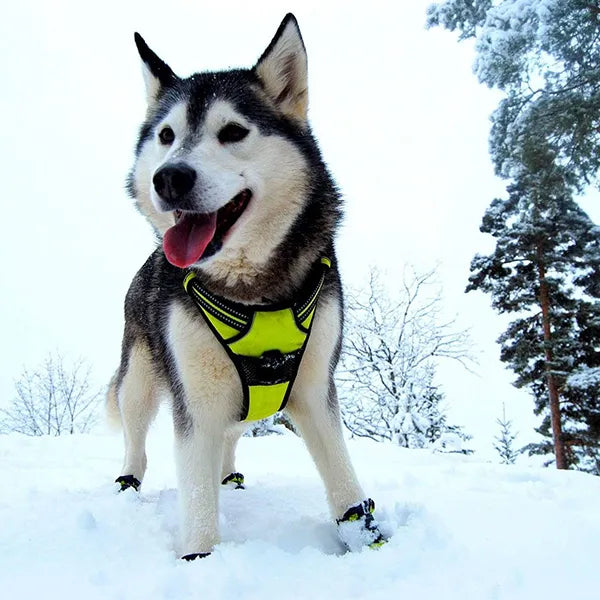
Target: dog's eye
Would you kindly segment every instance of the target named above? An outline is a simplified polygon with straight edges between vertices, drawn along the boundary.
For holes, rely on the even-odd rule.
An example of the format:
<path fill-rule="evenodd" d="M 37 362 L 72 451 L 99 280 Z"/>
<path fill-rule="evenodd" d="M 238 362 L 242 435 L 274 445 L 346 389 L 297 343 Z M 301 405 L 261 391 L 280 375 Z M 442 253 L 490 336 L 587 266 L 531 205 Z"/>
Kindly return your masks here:
<path fill-rule="evenodd" d="M 242 126 L 238 124 L 234 123 L 229 123 L 220 130 L 218 134 L 218 138 L 221 143 L 229 143 L 238 142 L 245 138 L 248 134 L 249 130 Z"/>
<path fill-rule="evenodd" d="M 175 138 L 174 132 L 171 128 L 167 126 L 162 129 L 159 134 L 159 138 L 160 142 L 164 145 L 171 145 Z"/>

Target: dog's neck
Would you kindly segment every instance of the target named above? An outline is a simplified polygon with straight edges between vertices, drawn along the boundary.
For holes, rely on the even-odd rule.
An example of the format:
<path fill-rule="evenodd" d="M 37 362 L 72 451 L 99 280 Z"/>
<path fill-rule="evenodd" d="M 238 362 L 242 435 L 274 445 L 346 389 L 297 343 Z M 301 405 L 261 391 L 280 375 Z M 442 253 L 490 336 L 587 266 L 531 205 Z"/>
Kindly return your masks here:
<path fill-rule="evenodd" d="M 304 284 L 316 262 L 331 251 L 318 248 L 307 250 L 295 257 L 275 257 L 259 267 L 239 256 L 229 258 L 226 253 L 217 260 L 212 261 L 207 268 L 194 269 L 207 289 L 217 295 L 230 300 L 247 304 L 269 304 L 282 302 L 290 299 Z"/>

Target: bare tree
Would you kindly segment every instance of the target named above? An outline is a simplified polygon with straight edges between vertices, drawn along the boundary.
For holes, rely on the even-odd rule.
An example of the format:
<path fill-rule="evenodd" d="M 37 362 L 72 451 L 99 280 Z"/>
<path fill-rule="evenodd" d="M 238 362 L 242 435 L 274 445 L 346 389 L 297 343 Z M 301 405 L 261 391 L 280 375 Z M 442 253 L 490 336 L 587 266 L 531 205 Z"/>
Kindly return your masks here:
<path fill-rule="evenodd" d="M 95 420 L 97 407 L 102 394 L 101 390 L 95 391 L 91 390 L 89 380 L 91 368 L 84 360 L 80 359 L 66 367 L 63 358 L 59 353 L 47 356 L 43 363 L 34 371 L 24 370 L 15 384 L 16 395 L 7 409 L 0 409 L 0 433 L 17 432 L 32 436 L 51 435 L 59 435 L 88 432 Z"/>
<path fill-rule="evenodd" d="M 423 447 L 431 445 L 445 433 L 452 432 L 467 440 L 458 427 L 448 425 L 441 403 L 443 396 L 434 380 L 437 361 L 441 359 L 452 359 L 464 365 L 470 360 L 467 332 L 455 329 L 454 321 L 444 321 L 441 316 L 441 295 L 435 284 L 435 271 L 419 274 L 412 272 L 404 274 L 399 292 L 392 296 L 385 288 L 377 270 L 372 269 L 367 290 L 349 294 L 345 338 L 340 369 L 338 373 L 343 420 L 348 429 L 356 435 L 381 441 L 387 439 L 405 447 Z"/>

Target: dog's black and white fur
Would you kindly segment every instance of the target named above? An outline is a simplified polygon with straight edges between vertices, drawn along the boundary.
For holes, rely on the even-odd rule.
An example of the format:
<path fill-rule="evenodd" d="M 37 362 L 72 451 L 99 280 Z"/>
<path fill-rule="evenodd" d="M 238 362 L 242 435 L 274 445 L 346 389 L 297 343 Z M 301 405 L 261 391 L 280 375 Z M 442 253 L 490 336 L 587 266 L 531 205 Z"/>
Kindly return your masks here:
<path fill-rule="evenodd" d="M 343 438 L 333 374 L 340 351 L 342 324 L 342 294 L 332 241 L 341 216 L 341 201 L 307 122 L 307 66 L 305 50 L 295 17 L 287 15 L 267 49 L 253 68 L 197 74 L 182 80 L 136 34 L 136 41 L 142 60 L 148 99 L 147 115 L 141 129 L 128 186 L 140 212 L 150 221 L 160 239 L 184 212 L 194 215 L 218 211 L 243 192 L 252 198 L 243 212 L 221 239 L 213 239 L 200 258 L 189 266 L 209 290 L 233 301 L 253 304 L 291 301 L 301 288 L 315 262 L 325 255 L 333 261 L 321 294 L 311 335 L 286 409 L 302 436 L 324 481 L 333 517 L 338 518 L 366 497 L 352 468 Z M 209 553 L 218 542 L 218 499 L 221 480 L 235 471 L 235 445 L 245 426 L 237 421 L 243 396 L 239 378 L 231 361 L 182 287 L 184 269 L 169 263 L 161 246 L 157 248 L 134 278 L 125 301 L 125 326 L 120 367 L 111 382 L 107 399 L 108 413 L 122 422 L 126 449 L 122 474 L 142 481 L 146 467 L 145 438 L 162 396 L 171 396 L 176 438 L 178 480 L 181 509 L 182 553 L 193 557 Z M 194 170 L 193 184 L 181 193 L 159 194 L 156 173 L 175 164 Z"/>

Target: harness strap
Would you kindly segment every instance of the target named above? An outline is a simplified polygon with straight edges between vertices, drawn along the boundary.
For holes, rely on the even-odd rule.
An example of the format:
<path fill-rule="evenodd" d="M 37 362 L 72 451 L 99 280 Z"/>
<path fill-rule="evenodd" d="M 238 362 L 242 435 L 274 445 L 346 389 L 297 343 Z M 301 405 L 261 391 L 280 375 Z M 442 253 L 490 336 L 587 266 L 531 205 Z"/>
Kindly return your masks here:
<path fill-rule="evenodd" d="M 240 419 L 250 421 L 262 419 L 275 413 L 285 407 L 292 389 L 308 339 L 320 292 L 331 263 L 328 258 L 323 257 L 316 266 L 298 300 L 291 305 L 245 305 L 227 300 L 209 292 L 200 283 L 195 273 L 189 271 L 183 283 L 185 289 L 197 306 L 212 332 L 227 352 L 237 370 L 243 388 L 243 406 Z"/>

